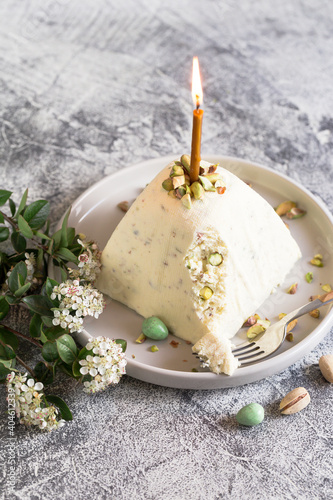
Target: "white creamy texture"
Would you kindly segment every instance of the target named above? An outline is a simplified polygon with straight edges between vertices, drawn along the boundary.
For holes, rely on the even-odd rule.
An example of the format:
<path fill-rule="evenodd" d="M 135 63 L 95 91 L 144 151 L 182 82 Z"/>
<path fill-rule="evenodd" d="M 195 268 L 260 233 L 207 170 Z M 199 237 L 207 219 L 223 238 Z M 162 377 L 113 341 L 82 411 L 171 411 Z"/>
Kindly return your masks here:
<path fill-rule="evenodd" d="M 205 348 L 211 371 L 231 374 L 237 366 L 237 362 L 217 363 L 218 352 L 212 360 L 212 352 L 217 350 L 224 359 L 231 358 L 230 345 L 221 339 L 231 339 L 246 320 L 264 301 L 275 287 L 283 282 L 287 274 L 301 255 L 299 248 L 281 219 L 264 199 L 237 177 L 223 168 L 217 167 L 227 187 L 223 195 L 206 191 L 203 200 L 194 200 L 190 210 L 184 207 L 179 199 L 172 198 L 162 187 L 162 183 L 169 175 L 172 163 L 160 172 L 139 196 L 112 234 L 102 254 L 102 270 L 97 283 L 98 289 L 135 310 L 144 317 L 158 316 L 175 335 L 194 344 L 201 340 L 193 349 L 205 358 Z M 225 257 L 221 266 L 209 270 L 210 277 L 200 271 L 200 266 L 205 268 L 205 254 L 210 251 L 223 253 Z M 215 292 L 209 301 L 204 301 L 199 294 L 200 289 L 207 284 L 207 279 L 211 279 L 210 288 Z M 203 242 L 207 248 L 196 248 Z M 211 317 L 207 309 L 211 306 L 213 313 Z M 191 270 L 186 266 L 192 261 Z"/>

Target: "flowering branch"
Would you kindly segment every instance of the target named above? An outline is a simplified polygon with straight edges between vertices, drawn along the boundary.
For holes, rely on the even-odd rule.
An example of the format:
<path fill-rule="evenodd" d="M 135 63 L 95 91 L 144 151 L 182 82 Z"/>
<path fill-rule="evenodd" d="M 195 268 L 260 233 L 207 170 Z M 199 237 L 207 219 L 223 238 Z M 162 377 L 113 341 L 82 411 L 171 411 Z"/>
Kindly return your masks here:
<path fill-rule="evenodd" d="M 0 189 L 0 206 L 9 204 L 11 216 L 0 210 L 0 243 L 10 237 L 13 248 L 12 253 L 0 252 L 0 321 L 6 317 L 11 307 L 24 306 L 32 313 L 28 336 L 0 322 L 0 382 L 6 383 L 8 394 L 15 392 L 16 414 L 22 424 L 45 430 L 52 430 L 61 427 L 65 420 L 72 420 L 72 415 L 66 404 L 61 398 L 42 392 L 43 388 L 51 385 L 59 370 L 81 383 L 85 392 L 94 393 L 117 383 L 125 372 L 126 362 L 125 355 L 126 341 L 103 338 L 91 339 L 86 346 L 79 350 L 71 334 L 82 331 L 84 319 L 88 315 L 98 319 L 105 306 L 103 295 L 93 286 L 100 269 L 100 252 L 95 242 L 86 239 L 85 235 L 76 235 L 74 228 L 68 227 L 69 210 L 65 216 L 61 228 L 53 234 L 49 234 L 49 202 L 40 199 L 28 205 L 26 190 L 17 208 L 11 197 L 11 192 Z M 18 338 L 23 338 L 39 349 L 41 359 L 33 369 L 17 354 Z M 47 259 L 52 259 L 54 265 L 61 273 L 61 283 L 47 276 Z M 24 375 L 15 368 L 15 360 L 27 371 Z"/>

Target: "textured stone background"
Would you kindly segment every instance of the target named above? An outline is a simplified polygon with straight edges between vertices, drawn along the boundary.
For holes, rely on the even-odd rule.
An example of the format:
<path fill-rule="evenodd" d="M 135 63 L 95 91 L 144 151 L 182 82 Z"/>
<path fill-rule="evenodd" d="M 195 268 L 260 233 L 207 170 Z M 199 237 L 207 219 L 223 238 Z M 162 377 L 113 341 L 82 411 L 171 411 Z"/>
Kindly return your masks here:
<path fill-rule="evenodd" d="M 261 162 L 297 180 L 318 195 L 333 209 L 333 3 L 329 0 L 214 0 L 121 0 L 28 0 L 2 0 L 0 4 L 0 163 L 1 185 L 20 194 L 29 185 L 31 200 L 43 196 L 52 201 L 52 218 L 56 221 L 72 201 L 98 179 L 139 160 L 189 150 L 192 106 L 189 93 L 192 55 L 199 55 L 205 91 L 205 123 L 202 152 L 235 155 Z M 65 397 L 76 417 L 60 431 L 45 435 L 17 427 L 16 438 L 8 441 L 4 396 L 0 424 L 4 445 L 16 447 L 16 493 L 8 493 L 6 454 L 0 453 L 1 499 L 152 499 L 156 500 L 279 499 L 332 499 L 332 390 L 323 380 L 316 362 L 322 353 L 332 352 L 332 341 L 328 337 L 309 355 L 282 373 L 251 385 L 225 390 L 199 392 L 162 388 L 126 378 L 115 388 L 90 398 L 69 381 L 59 382 L 54 391 Z M 278 416 L 278 400 L 292 388 L 302 385 L 308 387 L 313 403 L 303 412 L 287 419 Z M 239 428 L 233 418 L 238 409 L 253 400 L 265 405 L 267 417 L 262 425 L 253 429 Z M 28 326 L 26 317 L 13 317 L 14 324 L 24 330 Z"/>

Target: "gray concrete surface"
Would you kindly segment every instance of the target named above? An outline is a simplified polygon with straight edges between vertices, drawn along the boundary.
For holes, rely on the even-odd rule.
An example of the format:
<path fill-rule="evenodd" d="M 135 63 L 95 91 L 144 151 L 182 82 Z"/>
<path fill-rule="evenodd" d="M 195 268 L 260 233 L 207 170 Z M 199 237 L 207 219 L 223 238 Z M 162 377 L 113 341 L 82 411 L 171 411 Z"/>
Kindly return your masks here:
<path fill-rule="evenodd" d="M 260 0 L 256 1 L 142 0 L 43 0 L 1 0 L 0 7 L 0 186 L 15 191 L 17 197 L 29 186 L 31 200 L 44 197 L 52 202 L 52 217 L 55 222 L 77 196 L 100 178 L 137 161 L 172 153 L 178 154 L 190 148 L 192 103 L 189 95 L 192 55 L 199 55 L 205 90 L 205 120 L 202 153 L 220 153 L 251 159 L 292 177 L 316 194 L 333 210 L 333 4 L 327 0 Z M 47 434 L 29 431 L 17 424 L 15 438 L 8 439 L 5 392 L 1 387 L 1 429 L 3 450 L 0 455 L 0 498 L 29 500 L 50 499 L 179 500 L 332 499 L 332 388 L 321 377 L 317 363 L 322 354 L 332 352 L 330 333 L 310 354 L 280 374 L 250 385 L 231 389 L 199 392 L 158 387 L 125 377 L 117 387 L 91 397 L 66 379 L 58 381 L 53 392 L 63 396 L 74 411 L 74 420 L 59 431 Z M 307 386 L 313 401 L 304 412 L 289 418 L 279 417 L 278 402 L 288 391 L 297 386 Z M 267 417 L 261 426 L 248 429 L 238 427 L 233 416 L 243 405 L 255 401 L 264 405 Z M 14 493 L 8 491 L 8 448 L 14 449 L 16 482 Z M 12 323 L 26 332 L 27 316 L 13 315 Z"/>

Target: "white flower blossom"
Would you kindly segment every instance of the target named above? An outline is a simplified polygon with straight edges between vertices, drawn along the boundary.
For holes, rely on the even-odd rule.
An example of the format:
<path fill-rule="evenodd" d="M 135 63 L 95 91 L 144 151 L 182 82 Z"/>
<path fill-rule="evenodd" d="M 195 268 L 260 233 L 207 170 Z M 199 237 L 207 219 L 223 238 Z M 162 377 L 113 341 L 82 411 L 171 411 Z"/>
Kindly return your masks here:
<path fill-rule="evenodd" d="M 94 354 L 94 357 L 89 353 L 86 358 L 79 361 L 80 366 L 81 364 L 80 373 L 84 376 L 90 376 L 91 380 L 84 381 L 84 391 L 88 393 L 94 393 L 103 390 L 109 385 L 118 383 L 122 375 L 126 373 L 125 369 L 127 362 L 125 358 L 125 354 L 122 350 L 121 345 L 117 343 L 112 339 L 100 337 L 90 339 L 86 346 L 86 349 Z"/>
<path fill-rule="evenodd" d="M 26 258 L 25 263 L 27 267 L 27 277 L 26 281 L 28 282 L 32 282 L 33 280 L 33 276 L 35 269 L 36 263 L 36 259 L 34 253 L 30 253 L 26 252 L 25 255 Z"/>
<path fill-rule="evenodd" d="M 65 421 L 58 418 L 59 410 L 52 405 L 45 407 L 44 396 L 42 390 L 44 386 L 41 382 L 35 382 L 34 378 L 29 378 L 27 373 L 24 374 L 11 372 L 7 377 L 6 382 L 7 389 L 9 394 L 15 393 L 15 409 L 16 415 L 19 419 L 20 423 L 29 426 L 37 426 L 40 430 L 50 431 L 58 428 L 64 425 Z"/>
<path fill-rule="evenodd" d="M 79 332 L 83 330 L 83 318 L 88 315 L 97 319 L 103 311 L 105 306 L 105 302 L 102 294 L 89 283 L 81 285 L 79 279 L 75 280 L 68 280 L 53 288 L 51 299 L 55 301 L 56 297 L 60 302 L 59 307 L 54 312 L 54 317 L 52 322 L 55 326 L 59 325 L 64 329 L 68 328 L 72 334 L 74 332 Z"/>
<path fill-rule="evenodd" d="M 78 257 L 79 262 L 78 265 L 78 269 L 68 268 L 68 272 L 71 278 L 76 279 L 80 278 L 85 281 L 94 282 L 97 276 L 100 271 L 101 265 L 100 256 L 101 258 L 101 252 L 98 247 L 96 243 L 92 242 L 86 242 L 84 234 L 82 239 L 77 239 L 78 243 L 82 246 L 85 251 Z"/>

